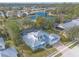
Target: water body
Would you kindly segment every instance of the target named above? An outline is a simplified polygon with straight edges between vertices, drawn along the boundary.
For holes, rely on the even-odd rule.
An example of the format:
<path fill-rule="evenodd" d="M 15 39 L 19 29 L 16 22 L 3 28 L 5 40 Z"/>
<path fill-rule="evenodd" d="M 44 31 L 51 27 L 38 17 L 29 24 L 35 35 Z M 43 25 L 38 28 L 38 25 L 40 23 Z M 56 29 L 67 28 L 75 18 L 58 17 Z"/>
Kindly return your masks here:
<path fill-rule="evenodd" d="M 46 12 L 36 12 L 35 15 L 30 16 L 30 19 L 35 20 L 39 17 L 43 17 L 48 20 L 55 19 L 57 17 L 52 16 L 48 16 L 48 13 Z"/>
<path fill-rule="evenodd" d="M 46 12 L 36 12 L 35 15 L 31 16 L 31 20 L 32 18 L 33 20 L 40 16 L 41 17 L 46 17 L 48 13 Z"/>

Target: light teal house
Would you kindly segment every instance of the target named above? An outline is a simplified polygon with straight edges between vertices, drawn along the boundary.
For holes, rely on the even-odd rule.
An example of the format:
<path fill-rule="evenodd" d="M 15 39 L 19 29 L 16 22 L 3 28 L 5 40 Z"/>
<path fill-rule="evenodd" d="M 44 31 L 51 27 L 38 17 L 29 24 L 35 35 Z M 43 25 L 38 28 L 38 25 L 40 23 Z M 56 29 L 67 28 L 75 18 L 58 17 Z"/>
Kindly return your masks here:
<path fill-rule="evenodd" d="M 51 45 L 50 46 L 56 43 L 60 40 L 60 36 L 56 34 L 49 34 L 41 30 L 32 30 L 31 28 L 31 32 L 29 29 L 29 31 L 27 30 L 23 32 L 22 31 L 22 36 L 23 40 L 27 46 L 29 46 L 32 50 L 33 51 L 40 49 L 46 48 L 47 45 Z"/>

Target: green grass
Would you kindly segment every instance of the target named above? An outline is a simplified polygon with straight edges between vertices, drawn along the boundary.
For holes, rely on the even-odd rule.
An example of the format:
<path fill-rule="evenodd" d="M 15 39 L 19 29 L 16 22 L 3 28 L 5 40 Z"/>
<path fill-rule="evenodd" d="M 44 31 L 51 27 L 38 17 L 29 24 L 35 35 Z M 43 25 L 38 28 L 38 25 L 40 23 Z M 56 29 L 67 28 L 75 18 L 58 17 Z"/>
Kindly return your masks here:
<path fill-rule="evenodd" d="M 59 57 L 63 54 L 61 53 L 60 53 L 55 56 L 55 57 Z"/>
<path fill-rule="evenodd" d="M 45 57 L 54 52 L 57 51 L 56 48 L 51 47 L 51 48 L 47 48 L 46 50 L 42 49 L 35 52 L 32 52 L 32 50 L 24 44 L 22 44 L 19 46 L 19 51 L 21 52 L 22 51 L 22 53 L 24 55 L 24 57 Z M 23 51 L 22 51 L 23 50 Z"/>
<path fill-rule="evenodd" d="M 5 24 L 7 29 L 10 33 L 9 34 L 13 35 L 13 37 L 17 39 L 19 36 L 19 30 L 20 32 L 18 25 L 15 21 L 7 21 Z"/>
<path fill-rule="evenodd" d="M 65 45 L 70 42 L 72 41 L 70 40 L 69 39 L 62 36 L 61 35 L 61 40 L 60 38 L 61 43 L 63 43 Z"/>
<path fill-rule="evenodd" d="M 72 46 L 68 47 L 71 48 L 71 49 L 75 47 L 78 43 L 73 44 Z"/>
<path fill-rule="evenodd" d="M 19 45 L 17 44 L 21 43 L 21 42 L 20 38 L 21 40 L 19 27 L 16 21 L 9 21 L 9 20 L 5 22 L 5 24 L 8 34 L 9 32 L 9 38 L 10 36 L 11 40 L 13 40 L 15 45 Z"/>
<path fill-rule="evenodd" d="M 6 24 L 6 26 L 10 27 L 12 31 L 13 30 L 14 32 L 18 32 L 19 30 L 19 28 L 16 22 L 14 21 L 7 21 Z"/>
<path fill-rule="evenodd" d="M 65 45 L 71 41 L 63 42 L 62 40 L 61 43 L 63 43 Z"/>
<path fill-rule="evenodd" d="M 6 40 L 5 43 L 7 45 L 10 47 L 14 46 L 14 41 L 12 40 Z"/>

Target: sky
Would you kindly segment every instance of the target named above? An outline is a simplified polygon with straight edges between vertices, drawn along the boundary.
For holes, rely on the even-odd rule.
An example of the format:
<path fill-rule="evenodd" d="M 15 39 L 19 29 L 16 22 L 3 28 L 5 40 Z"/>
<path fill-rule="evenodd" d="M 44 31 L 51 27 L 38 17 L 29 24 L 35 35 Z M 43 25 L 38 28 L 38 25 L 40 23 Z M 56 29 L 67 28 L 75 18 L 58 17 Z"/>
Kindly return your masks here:
<path fill-rule="evenodd" d="M 27 2 L 79 2 L 79 0 L 27 0 Z"/>
<path fill-rule="evenodd" d="M 79 2 L 79 0 L 0 0 L 0 3 L 33 3 L 46 2 Z"/>
<path fill-rule="evenodd" d="M 0 3 L 23 3 L 27 1 L 28 0 L 0 0 Z"/>

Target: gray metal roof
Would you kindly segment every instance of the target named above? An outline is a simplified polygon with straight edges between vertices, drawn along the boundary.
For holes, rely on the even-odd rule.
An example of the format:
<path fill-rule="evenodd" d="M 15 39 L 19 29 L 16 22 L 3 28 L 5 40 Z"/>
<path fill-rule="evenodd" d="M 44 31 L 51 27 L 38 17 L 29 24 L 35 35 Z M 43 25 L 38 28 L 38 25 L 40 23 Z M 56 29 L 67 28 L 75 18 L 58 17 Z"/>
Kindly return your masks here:
<path fill-rule="evenodd" d="M 70 22 L 62 24 L 59 24 L 58 27 L 65 29 L 71 28 L 75 26 L 79 26 L 79 19 L 74 19 L 76 20 L 73 20 Z"/>

